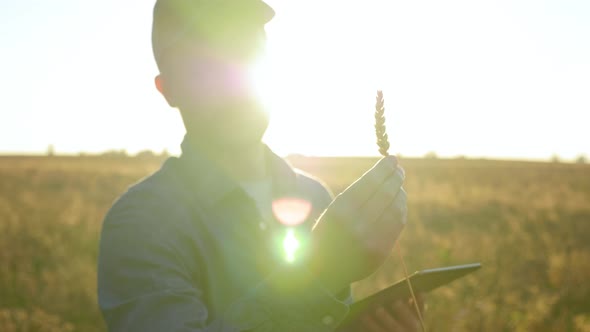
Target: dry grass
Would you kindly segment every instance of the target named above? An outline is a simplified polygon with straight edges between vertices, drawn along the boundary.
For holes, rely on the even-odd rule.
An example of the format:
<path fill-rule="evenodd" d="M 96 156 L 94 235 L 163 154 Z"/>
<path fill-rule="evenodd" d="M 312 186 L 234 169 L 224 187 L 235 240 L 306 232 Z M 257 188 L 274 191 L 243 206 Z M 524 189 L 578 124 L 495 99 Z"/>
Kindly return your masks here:
<path fill-rule="evenodd" d="M 407 172 L 407 189 L 410 199 L 410 220 L 401 240 L 404 256 L 411 270 L 422 268 L 481 261 L 484 265 L 483 270 L 430 294 L 426 318 L 429 331 L 590 331 L 590 240 L 590 166 L 578 165 L 460 160 L 402 160 Z M 129 185 L 158 168 L 160 160 L 80 158 L 6 158 L 0 158 L 0 316 L 0 331 L 105 331 L 104 325 L 96 307 L 95 272 L 98 238 L 102 217 L 116 196 Z M 293 164 L 324 179 L 338 193 L 374 163 L 374 159 L 327 159 L 293 158 Z M 355 293 L 361 295 L 377 289 L 403 276 L 397 260 L 392 257 L 377 274 L 355 286 Z"/>

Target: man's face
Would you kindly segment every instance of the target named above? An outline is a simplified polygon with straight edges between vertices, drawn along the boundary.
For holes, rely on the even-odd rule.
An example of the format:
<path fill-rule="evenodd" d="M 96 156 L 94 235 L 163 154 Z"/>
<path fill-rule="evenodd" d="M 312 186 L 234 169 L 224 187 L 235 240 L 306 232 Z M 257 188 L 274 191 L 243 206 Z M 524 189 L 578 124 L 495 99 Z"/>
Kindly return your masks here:
<path fill-rule="evenodd" d="M 252 24 L 242 24 L 233 28 L 227 27 L 212 40 L 201 40 L 197 38 L 184 41 L 169 52 L 161 68 L 161 79 L 165 96 L 172 105 L 180 109 L 188 134 L 208 139 L 219 145 L 240 146 L 246 144 L 259 143 L 268 125 L 268 116 L 254 89 L 251 75 L 254 63 L 264 50 L 266 36 L 263 23 Z"/>

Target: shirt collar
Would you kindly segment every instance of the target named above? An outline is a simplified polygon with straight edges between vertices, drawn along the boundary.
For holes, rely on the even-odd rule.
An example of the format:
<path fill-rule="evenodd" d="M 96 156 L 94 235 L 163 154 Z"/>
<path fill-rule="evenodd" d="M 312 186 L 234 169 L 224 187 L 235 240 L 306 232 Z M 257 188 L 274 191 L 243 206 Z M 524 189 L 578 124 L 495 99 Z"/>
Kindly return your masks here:
<path fill-rule="evenodd" d="M 204 154 L 192 145 L 185 135 L 185 137 L 181 145 L 182 151 L 180 158 L 184 173 L 186 174 L 196 197 L 197 201 L 202 202 L 210 206 L 214 205 L 228 195 L 238 190 L 242 190 L 238 182 L 232 178 Z M 267 166 L 273 183 L 273 198 L 290 197 L 294 197 L 298 196 L 296 174 L 292 167 L 282 158 L 275 154 L 268 146 L 264 145 L 264 150 L 266 157 Z"/>

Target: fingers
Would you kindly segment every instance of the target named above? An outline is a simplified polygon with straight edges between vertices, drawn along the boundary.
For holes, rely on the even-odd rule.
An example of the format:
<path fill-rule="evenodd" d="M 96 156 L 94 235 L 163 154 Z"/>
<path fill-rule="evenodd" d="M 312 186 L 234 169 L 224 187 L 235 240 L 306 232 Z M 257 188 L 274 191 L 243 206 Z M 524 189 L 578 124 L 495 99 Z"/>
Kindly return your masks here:
<path fill-rule="evenodd" d="M 370 316 L 366 315 L 368 316 L 364 316 L 361 318 L 362 326 L 362 331 L 373 332 L 386 332 L 388 331 L 381 327 L 381 326 L 374 317 Z"/>
<path fill-rule="evenodd" d="M 416 312 L 413 305 L 408 302 L 404 303 L 400 301 L 394 304 L 392 310 L 393 315 L 397 318 L 397 320 L 403 327 L 407 331 L 420 331 L 420 322 Z"/>
<path fill-rule="evenodd" d="M 348 199 L 356 205 L 361 206 L 372 197 L 385 181 L 387 179 L 397 172 L 397 159 L 393 156 L 389 156 L 381 159 L 368 171 L 350 186 L 345 190 L 343 194 L 349 196 Z"/>
<path fill-rule="evenodd" d="M 407 194 L 403 188 L 400 188 L 397 194 L 391 204 L 383 212 L 378 220 L 378 223 L 395 224 L 400 224 L 405 225 L 407 221 L 407 215 L 408 211 L 407 204 Z"/>
<path fill-rule="evenodd" d="M 359 224 L 358 227 L 362 229 L 361 227 L 370 228 L 371 236 L 366 239 L 365 246 L 373 252 L 378 253 L 385 253 L 389 252 L 400 235 L 405 225 L 407 217 L 407 207 L 406 205 L 407 197 L 405 192 L 402 187 L 393 201 L 382 213 L 376 222 L 369 224 Z"/>
<path fill-rule="evenodd" d="M 422 316 L 423 316 L 426 309 L 425 298 L 425 294 L 423 293 L 418 293 L 417 295 L 416 293 L 416 298 L 418 305 L 418 309 L 419 309 Z M 413 299 L 409 299 L 409 302 L 412 307 L 415 308 L 415 307 L 413 303 Z M 414 314 L 416 314 L 417 317 L 417 313 Z M 415 313 L 415 309 L 414 310 Z"/>
<path fill-rule="evenodd" d="M 363 331 L 380 332 L 390 332 L 394 331 L 399 332 L 417 332 L 421 330 L 420 323 L 408 301 L 398 301 L 389 306 L 381 306 L 377 308 L 369 314 L 364 315 L 361 319 Z"/>
<path fill-rule="evenodd" d="M 371 225 L 375 222 L 382 216 L 386 209 L 392 205 L 399 192 L 404 179 L 401 170 L 396 170 L 394 175 L 389 178 L 382 184 L 380 186 L 377 191 L 361 208 L 361 212 L 360 214 L 363 219 L 364 223 Z"/>
<path fill-rule="evenodd" d="M 411 299 L 404 301 L 399 301 L 395 302 L 389 306 L 380 306 L 367 313 L 360 317 L 361 329 L 358 330 L 373 332 L 417 332 L 422 331 L 420 322 L 415 311 L 415 307 Z M 425 300 L 424 294 L 417 294 L 416 298 L 423 313 Z"/>
<path fill-rule="evenodd" d="M 367 315 L 361 318 L 362 324 L 363 326 L 362 331 L 375 332 L 381 332 L 404 331 L 401 325 L 395 321 L 395 320 L 384 308 L 379 308 L 374 315 Z"/>
<path fill-rule="evenodd" d="M 377 323 L 386 331 L 406 331 L 402 324 L 395 318 L 390 311 L 382 307 L 379 307 L 376 312 Z"/>

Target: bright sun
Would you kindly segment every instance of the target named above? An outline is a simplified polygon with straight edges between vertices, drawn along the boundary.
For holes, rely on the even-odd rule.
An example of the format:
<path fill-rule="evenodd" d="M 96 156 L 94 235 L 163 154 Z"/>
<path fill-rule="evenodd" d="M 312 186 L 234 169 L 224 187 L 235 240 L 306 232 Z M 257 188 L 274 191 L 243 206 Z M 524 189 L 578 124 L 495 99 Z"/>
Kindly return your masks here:
<path fill-rule="evenodd" d="M 304 150 L 310 154 L 352 154 L 366 151 L 367 144 L 371 144 L 371 117 L 367 116 L 375 90 L 378 86 L 376 79 L 378 59 L 368 60 L 370 45 L 375 42 L 368 31 L 371 25 L 363 24 L 354 28 L 342 20 L 350 16 L 342 14 L 330 19 L 330 26 L 326 26 L 325 12 L 310 10 L 315 7 L 308 1 L 294 5 L 276 1 L 268 2 L 276 9 L 277 15 L 266 27 L 268 36 L 267 51 L 257 70 L 257 88 L 271 114 L 272 122 L 264 140 L 277 152 L 283 154 Z M 360 128 L 364 139 L 348 139 L 347 132 L 358 132 Z M 331 124 L 332 130 L 326 133 L 326 124 Z M 327 135 L 336 135 L 331 140 Z M 336 140 L 346 144 L 335 144 Z M 363 125 L 358 122 L 367 121 Z"/>

